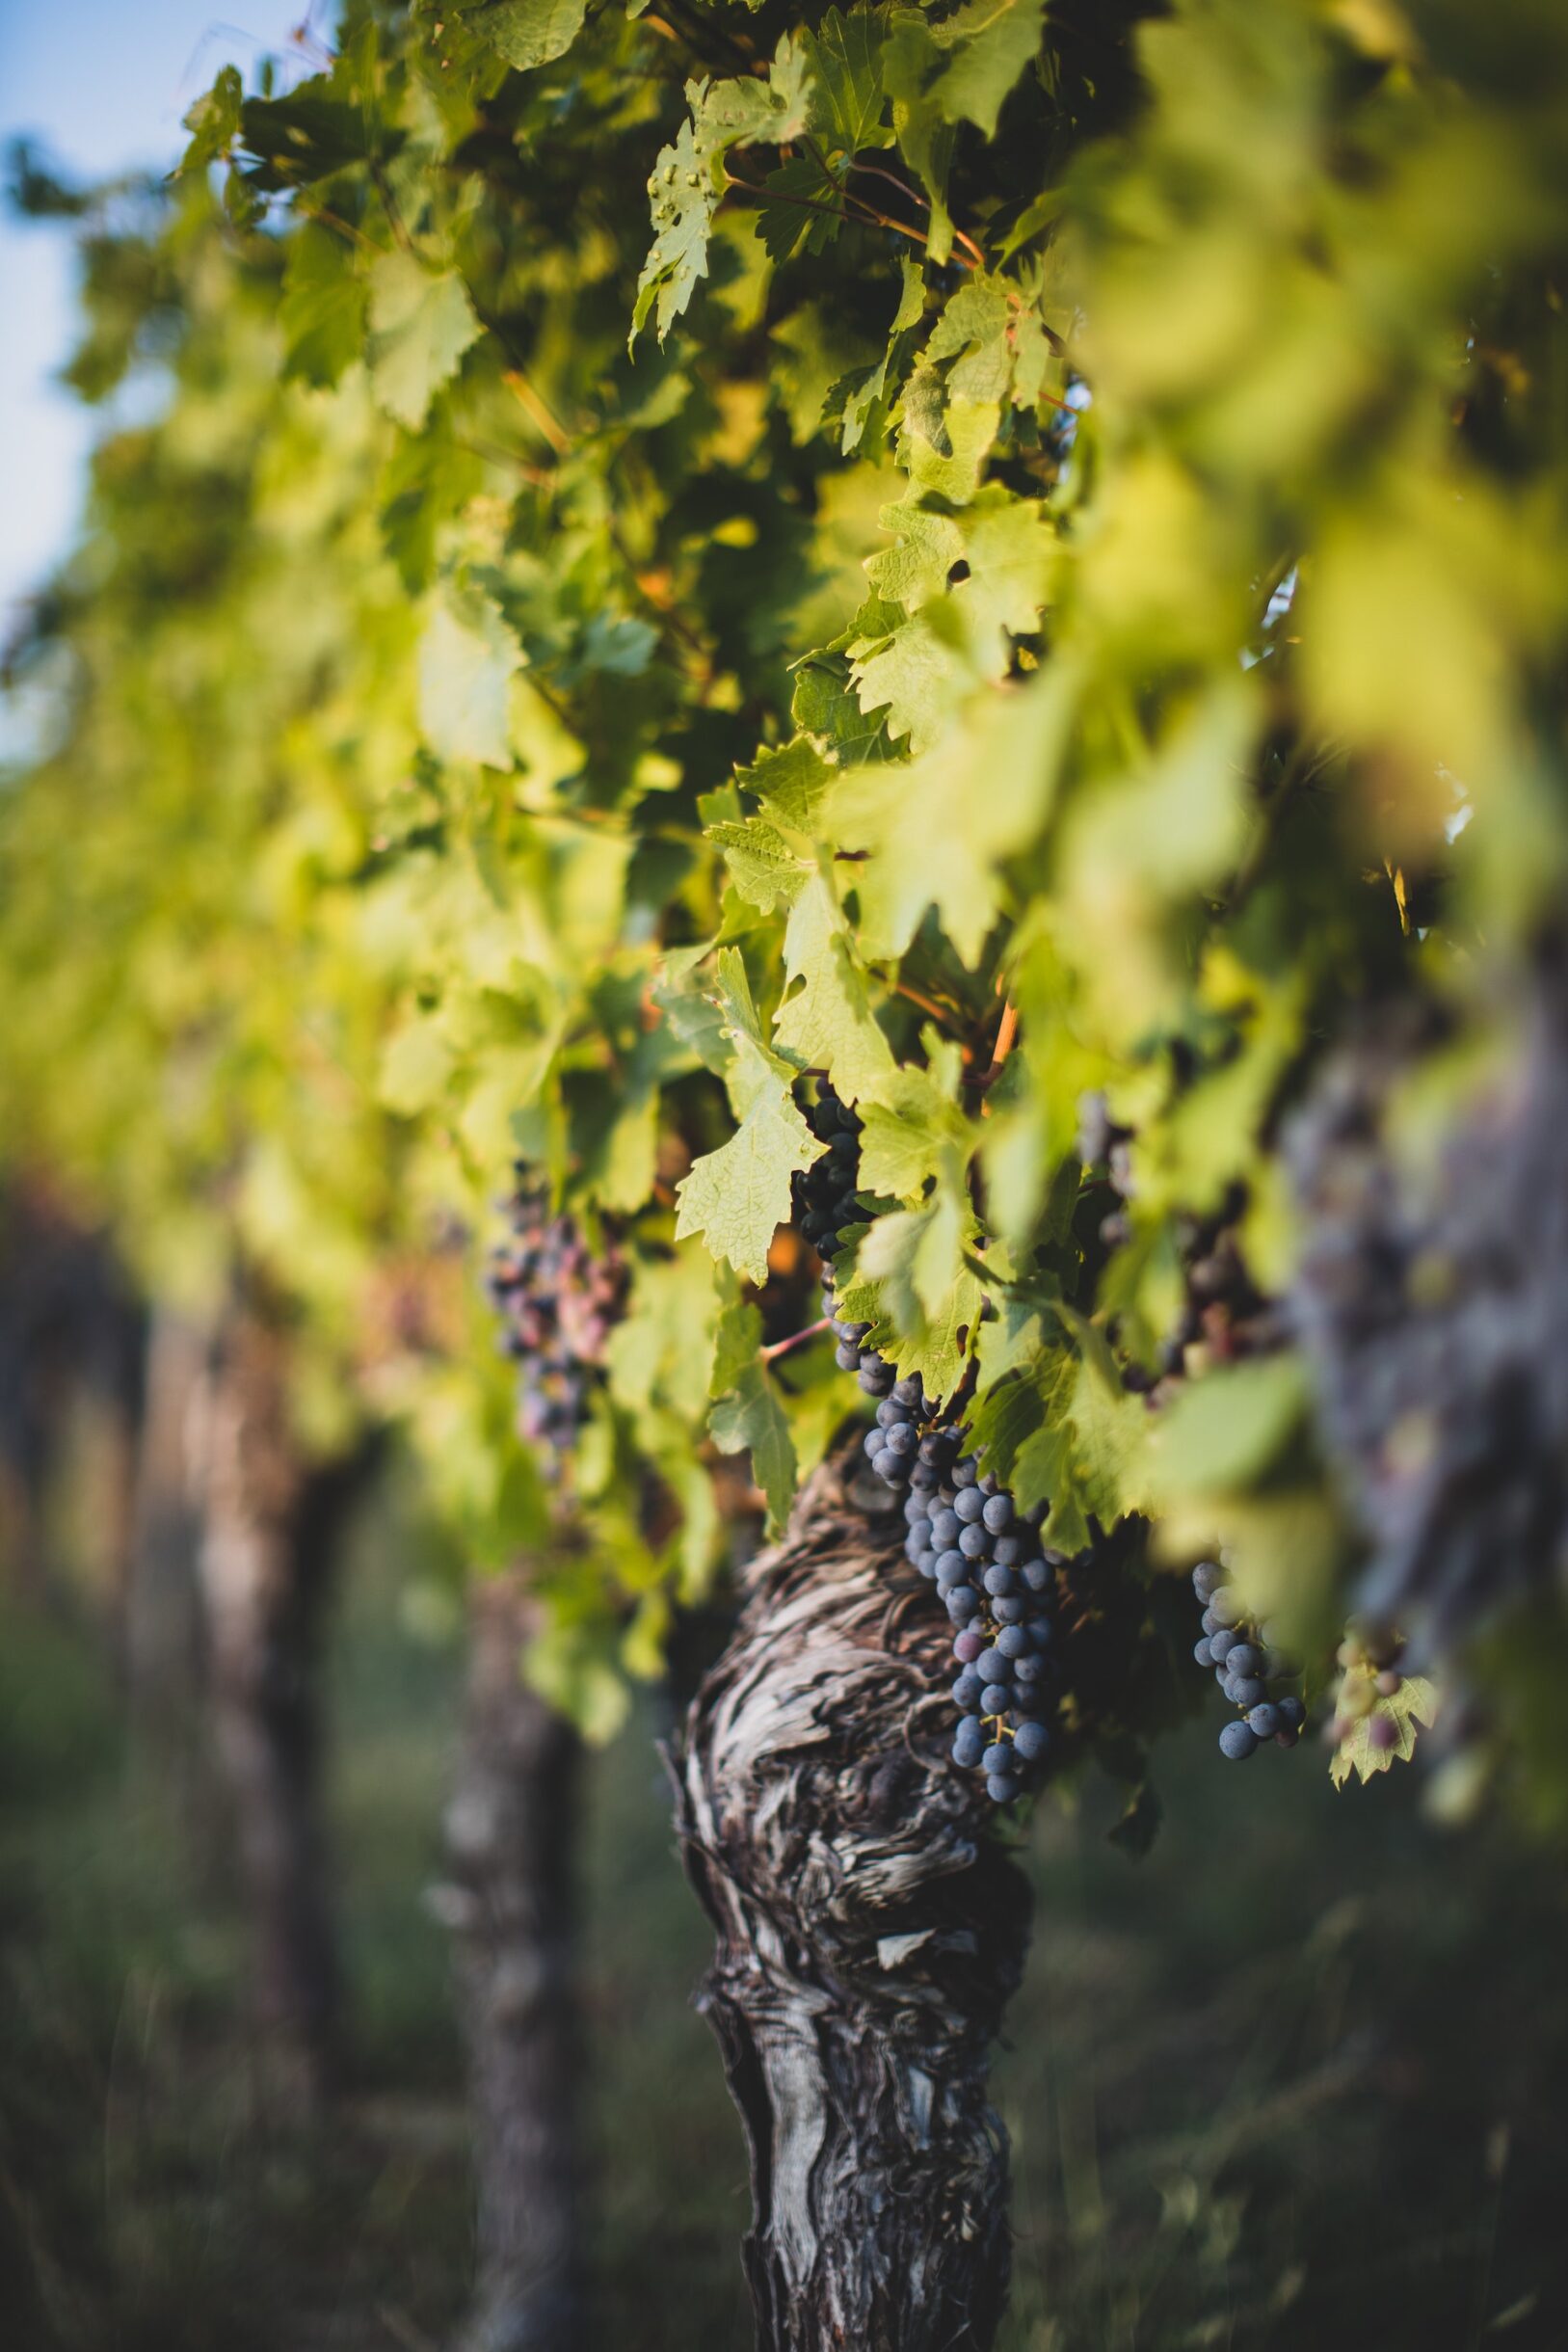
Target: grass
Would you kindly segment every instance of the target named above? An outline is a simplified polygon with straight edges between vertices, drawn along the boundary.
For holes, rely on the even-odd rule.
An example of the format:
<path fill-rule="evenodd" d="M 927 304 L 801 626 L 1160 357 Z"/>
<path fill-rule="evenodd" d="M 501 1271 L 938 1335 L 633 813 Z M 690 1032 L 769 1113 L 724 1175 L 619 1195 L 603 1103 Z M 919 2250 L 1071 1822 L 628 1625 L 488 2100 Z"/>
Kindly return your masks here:
<path fill-rule="evenodd" d="M 1413 1773 L 1337 1797 L 1313 1751 L 1226 1767 L 1206 1730 L 1176 1746 L 1161 1770 L 1168 1822 L 1152 1857 L 1133 1866 L 1106 1845 L 1096 1801 L 1075 1818 L 1044 1806 L 1027 1836 L 1038 1932 L 995 2079 L 1015 2154 L 1015 2293 L 1002 2352 L 1315 2352 L 1345 2342 L 1433 2352 L 1527 2352 L 1568 2344 L 1568 2254 L 1559 2217 L 1568 2173 L 1568 1911 L 1559 1864 L 1488 1825 L 1456 1836 L 1423 1824 Z M 463 2305 L 471 2252 L 466 2143 L 442 1937 L 420 1898 L 439 1865 L 439 1818 L 457 1724 L 460 1660 L 408 1631 L 397 1602 L 407 1535 L 385 1516 L 362 1530 L 332 1646 L 332 1813 L 355 2034 L 347 2096 L 325 2130 L 291 2129 L 268 2114 L 243 2018 L 244 1945 L 214 1792 L 174 1742 L 157 1762 L 128 1748 L 110 1671 L 83 1631 L 13 1617 L 0 1628 L 0 2347 L 18 2352 L 430 2352 Z M 752 2338 L 736 2251 L 748 2209 L 744 2154 L 707 2031 L 688 2005 L 706 1936 L 678 1871 L 648 1716 L 593 1769 L 584 1858 L 595 2342 L 659 2352 L 744 2352 Z"/>

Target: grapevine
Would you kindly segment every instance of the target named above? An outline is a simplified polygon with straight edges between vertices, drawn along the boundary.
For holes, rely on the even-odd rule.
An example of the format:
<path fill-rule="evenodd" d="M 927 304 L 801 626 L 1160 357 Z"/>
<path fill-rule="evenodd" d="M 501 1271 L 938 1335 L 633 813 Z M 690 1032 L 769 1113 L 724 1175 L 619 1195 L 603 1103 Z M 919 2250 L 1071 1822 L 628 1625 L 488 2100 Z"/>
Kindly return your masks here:
<path fill-rule="evenodd" d="M 904 1494 L 905 1556 L 942 1599 L 953 1628 L 953 1654 L 960 1670 L 950 1692 L 959 1718 L 951 1753 L 960 1768 L 984 1770 L 988 1796 L 998 1805 L 1010 1804 L 1038 1777 L 1054 1745 L 1050 1719 L 1060 1676 L 1054 1586 L 1061 1556 L 1046 1553 L 1037 1538 L 1045 1506 L 1020 1514 L 1013 1497 L 964 1445 L 965 1428 L 952 1407 L 929 1400 L 918 1376 L 900 1378 L 888 1359 L 864 1345 L 870 1326 L 845 1319 L 837 1311 L 834 1270 L 845 1229 L 855 1222 L 859 1120 L 826 1083 L 807 1116 L 826 1154 L 797 1180 L 799 1228 L 824 1260 L 823 1296 L 840 1370 L 854 1370 L 861 1389 L 875 1402 L 875 1419 L 863 1443 L 872 1471 L 892 1492 Z"/>

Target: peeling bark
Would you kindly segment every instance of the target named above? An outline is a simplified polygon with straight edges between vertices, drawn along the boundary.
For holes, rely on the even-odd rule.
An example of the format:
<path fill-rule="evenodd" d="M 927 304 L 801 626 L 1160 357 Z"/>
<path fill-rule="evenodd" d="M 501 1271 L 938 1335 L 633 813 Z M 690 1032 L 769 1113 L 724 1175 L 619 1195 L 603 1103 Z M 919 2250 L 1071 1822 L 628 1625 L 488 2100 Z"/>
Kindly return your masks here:
<path fill-rule="evenodd" d="M 478 1584 L 470 1601 L 469 1683 L 464 1751 L 445 1822 L 450 1882 L 436 1891 L 434 1908 L 454 1933 L 461 2008 L 470 2068 L 477 2195 L 477 2278 L 462 2352 L 568 2352 L 580 2341 L 579 2190 L 576 2123 L 582 2058 L 576 2003 L 577 1916 L 574 1856 L 579 1828 L 580 1744 L 572 1728 L 522 1681 L 519 1664 L 533 1607 L 520 1577 Z"/>
<path fill-rule="evenodd" d="M 217 1743 L 235 1811 L 241 1872 L 252 1915 L 257 2008 L 279 2089 L 293 2103 L 312 2104 L 331 2084 L 339 1996 L 338 1970 L 321 1819 L 321 1730 L 317 1665 L 323 1611 L 343 1518 L 366 1473 L 366 1453 L 313 1467 L 301 1451 L 287 1412 L 287 1342 L 262 1321 L 242 1311 L 227 1319 L 211 1350 L 192 1417 L 192 1464 L 201 1515 L 198 1564 L 204 1613 L 209 1686 Z"/>
<path fill-rule="evenodd" d="M 987 1827 L 991 1808 L 977 1776 L 962 1774 L 948 1760 L 950 1633 L 903 1562 L 899 1515 L 863 1503 L 853 1478 L 857 1455 L 824 1466 L 802 1493 L 785 1538 L 751 1564 L 736 1633 L 692 1706 L 676 1764 L 677 1816 L 688 1874 L 718 1938 L 699 2003 L 713 2024 L 751 2146 L 754 2223 L 743 2251 L 762 2352 L 981 2352 L 992 2343 L 1009 2285 L 1006 2136 L 986 2097 L 990 2046 L 1022 1971 L 1030 1917 L 1028 1884 Z"/>

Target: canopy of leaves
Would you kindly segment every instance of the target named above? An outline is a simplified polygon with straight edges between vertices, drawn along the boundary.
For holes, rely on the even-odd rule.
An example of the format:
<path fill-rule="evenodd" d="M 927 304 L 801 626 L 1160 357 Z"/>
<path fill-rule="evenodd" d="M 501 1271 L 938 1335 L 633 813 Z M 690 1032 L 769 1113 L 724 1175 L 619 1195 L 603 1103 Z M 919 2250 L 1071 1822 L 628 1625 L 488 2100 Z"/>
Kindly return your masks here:
<path fill-rule="evenodd" d="M 604 1696 L 618 1652 L 646 1671 L 672 1595 L 702 1590 L 747 1451 L 774 1521 L 853 1399 L 822 1350 L 769 1352 L 815 1313 L 787 1243 L 791 1176 L 814 1156 L 802 1092 L 825 1073 L 865 1122 L 855 1307 L 901 1367 L 956 1395 L 1065 1549 L 1141 1512 L 1173 1561 L 1223 1542 L 1244 1586 L 1331 1611 L 1352 1557 L 1293 1355 L 1239 1364 L 1222 1317 L 1173 1341 L 1195 1230 L 1224 1215 L 1264 1289 L 1288 1280 L 1295 1235 L 1278 1138 L 1318 1058 L 1370 998 L 1427 995 L 1461 1030 L 1484 1034 L 1494 977 L 1560 915 L 1564 856 L 1568 24 L 1545 0 L 1500 0 L 1481 22 L 1449 0 L 834 8 L 821 14 L 584 12 L 579 0 L 349 1 L 323 69 L 247 93 L 229 67 L 191 114 L 191 152 L 157 219 L 87 211 L 83 388 L 159 369 L 162 393 L 100 446 L 86 537 L 12 661 L 63 681 L 57 737 L 0 807 L 0 971 L 15 1023 L 0 1086 L 7 1150 L 57 1165 L 117 1218 L 153 1281 L 219 1286 L 238 1259 L 265 1267 L 346 1410 L 404 1415 L 492 1553 L 529 1522 L 455 1271 L 452 1236 L 479 1239 L 518 1154 L 584 1219 L 620 1218 L 638 1276 L 576 1482 L 593 1558 L 552 1590 L 558 1687 Z M 1134 1134 L 1125 1204 L 1077 1157 L 1077 1099 L 1095 1088 Z"/>

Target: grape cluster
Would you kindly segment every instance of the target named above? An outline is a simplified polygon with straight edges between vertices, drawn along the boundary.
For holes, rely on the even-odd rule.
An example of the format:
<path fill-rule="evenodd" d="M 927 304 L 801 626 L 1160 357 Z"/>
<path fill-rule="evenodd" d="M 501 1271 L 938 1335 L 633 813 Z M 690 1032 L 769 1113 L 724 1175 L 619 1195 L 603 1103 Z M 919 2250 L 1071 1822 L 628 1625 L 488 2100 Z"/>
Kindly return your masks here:
<path fill-rule="evenodd" d="M 1568 1554 L 1568 947 L 1546 948 L 1498 1008 L 1514 1049 L 1450 1128 L 1442 1157 L 1421 1168 L 1399 1152 L 1389 1115 L 1404 1082 L 1445 1040 L 1444 1029 L 1420 1008 L 1381 1012 L 1375 1030 L 1328 1063 L 1285 1138 L 1304 1220 L 1304 1243 L 1291 1299 L 1296 1327 L 1316 1380 L 1322 1430 L 1351 1482 L 1370 1553 L 1354 1602 L 1367 1620 L 1404 1628 L 1414 1660 L 1444 1658 L 1509 1605 L 1555 1586 Z"/>
<path fill-rule="evenodd" d="M 1219 1747 L 1228 1760 L 1246 1760 L 1267 1739 L 1288 1750 L 1297 1744 L 1305 1720 L 1305 1707 L 1295 1695 L 1270 1696 L 1268 1684 L 1285 1678 L 1293 1670 L 1266 1643 L 1262 1632 L 1247 1617 L 1235 1592 L 1223 1584 L 1223 1572 L 1216 1563 L 1205 1562 L 1193 1570 L 1192 1586 L 1204 1607 L 1202 1635 L 1193 1651 L 1199 1665 L 1211 1668 L 1227 1699 L 1240 1712 L 1220 1730 Z"/>
<path fill-rule="evenodd" d="M 964 1446 L 965 1430 L 926 1396 L 919 1376 L 899 1377 L 894 1367 L 864 1344 L 871 1326 L 842 1318 L 837 1311 L 833 1265 L 844 1227 L 856 1221 L 859 1121 L 826 1085 L 807 1117 L 827 1151 L 797 1182 L 797 1225 L 824 1261 L 823 1295 L 840 1369 L 856 1372 L 861 1390 L 877 1401 L 875 1421 L 864 1443 L 871 1467 L 889 1487 L 905 1494 L 906 1556 L 942 1597 L 954 1631 L 953 1650 L 960 1669 L 951 1693 L 959 1717 L 952 1755 L 964 1769 L 984 1768 L 989 1796 L 997 1804 L 1011 1803 L 1050 1751 L 1058 1670 L 1054 1655 L 1057 1555 L 1044 1551 L 1037 1537 L 1045 1507 L 1020 1514 L 1011 1496 Z"/>
<path fill-rule="evenodd" d="M 1340 1746 L 1362 1721 L 1369 1717 L 1369 1737 L 1373 1749 L 1386 1751 L 1397 1746 L 1398 1732 L 1395 1718 L 1379 1709 L 1379 1701 L 1396 1697 L 1404 1681 L 1399 1666 L 1404 1646 L 1396 1634 L 1387 1629 L 1352 1624 L 1337 1651 L 1337 1662 L 1342 1670 L 1327 1735 L 1332 1745 Z"/>
<path fill-rule="evenodd" d="M 1124 1386 L 1160 1402 L 1168 1392 L 1159 1384 L 1197 1371 L 1201 1365 L 1234 1361 L 1282 1346 L 1288 1330 L 1279 1303 L 1260 1291 L 1251 1279 L 1240 1249 L 1237 1227 L 1246 1201 L 1243 1189 L 1236 1186 L 1216 1216 L 1201 1218 L 1186 1212 L 1173 1219 L 1173 1232 L 1181 1261 L 1186 1294 L 1176 1321 L 1160 1343 L 1155 1371 L 1135 1363 L 1123 1367 Z M 1117 1249 L 1130 1238 L 1132 1226 L 1127 1204 L 1135 1199 L 1131 1129 L 1111 1119 L 1103 1093 L 1093 1092 L 1079 1099 L 1077 1149 L 1086 1169 L 1109 1189 L 1117 1204 L 1099 1221 L 1099 1237 L 1105 1249 Z"/>
<path fill-rule="evenodd" d="M 512 1237 L 492 1253 L 486 1287 L 503 1323 L 501 1347 L 518 1362 L 518 1430 L 527 1443 L 546 1449 L 545 1464 L 557 1472 L 585 1420 L 591 1391 L 602 1377 L 606 1342 L 623 1310 L 626 1284 L 626 1264 L 611 1239 L 597 1252 L 572 1216 L 550 1211 L 547 1191 L 527 1182 L 525 1169 L 519 1164 L 518 1189 L 506 1206 Z"/>

